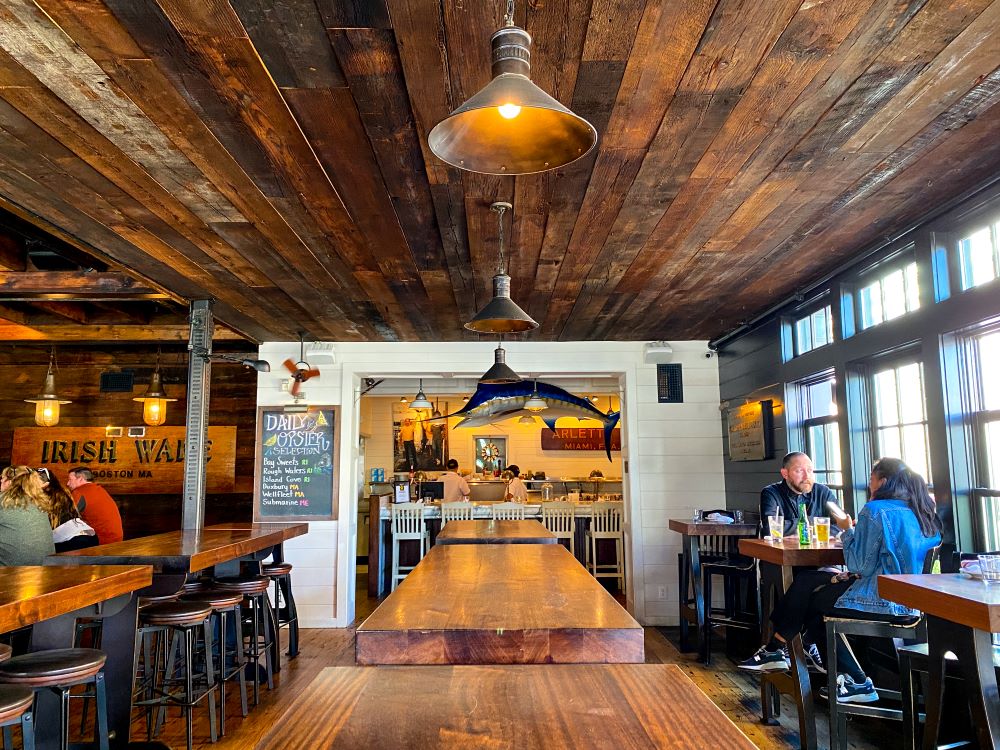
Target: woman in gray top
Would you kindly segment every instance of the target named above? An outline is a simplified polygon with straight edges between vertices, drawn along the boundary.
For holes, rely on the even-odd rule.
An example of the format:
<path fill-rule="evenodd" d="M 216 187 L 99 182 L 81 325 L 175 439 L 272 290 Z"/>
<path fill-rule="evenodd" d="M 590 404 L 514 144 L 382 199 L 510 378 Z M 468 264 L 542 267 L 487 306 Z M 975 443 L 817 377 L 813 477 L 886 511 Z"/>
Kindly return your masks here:
<path fill-rule="evenodd" d="M 47 511 L 48 501 L 43 488 L 43 482 L 36 470 L 26 466 L 10 466 L 0 472 L 0 565 L 6 566 L 23 565 L 41 565 L 46 556 L 55 552 L 51 527 Z"/>

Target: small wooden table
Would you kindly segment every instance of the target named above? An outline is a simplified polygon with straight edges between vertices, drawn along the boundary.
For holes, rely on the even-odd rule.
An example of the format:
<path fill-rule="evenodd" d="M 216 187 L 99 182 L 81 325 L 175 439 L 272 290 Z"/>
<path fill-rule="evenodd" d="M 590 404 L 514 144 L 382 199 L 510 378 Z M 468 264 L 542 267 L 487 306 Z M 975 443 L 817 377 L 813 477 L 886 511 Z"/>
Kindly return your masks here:
<path fill-rule="evenodd" d="M 437 535 L 435 544 L 557 544 L 557 537 L 540 522 L 533 520 L 460 520 L 448 522 Z"/>
<path fill-rule="evenodd" d="M 583 567 L 563 546 L 554 544 L 496 545 L 437 545 L 356 631 L 356 657 L 358 664 L 516 664 L 539 663 L 640 663 L 644 661 L 644 630 Z"/>
<path fill-rule="evenodd" d="M 879 596 L 924 612 L 927 617 L 929 668 L 929 686 L 924 733 L 924 748 L 937 748 L 943 699 L 946 651 L 953 652 L 968 685 L 972 715 L 979 746 L 988 748 L 1000 746 L 1000 698 L 993 661 L 992 633 L 1000 632 L 1000 584 L 988 584 L 956 574 L 933 575 L 879 575 L 878 580 Z"/>
<path fill-rule="evenodd" d="M 588 750 L 594 748 L 682 748 L 689 750 L 751 750 L 755 746 L 732 722 L 676 665 L 621 665 L 448 666 L 379 668 L 333 667 L 324 669 L 256 747 L 260 750 L 364 750 L 387 747 L 436 749 L 466 747 L 527 750 Z"/>
<path fill-rule="evenodd" d="M 779 542 L 771 542 L 765 539 L 740 539 L 739 544 L 740 553 L 761 561 L 760 571 L 762 631 L 766 640 L 769 633 L 769 617 L 776 603 L 792 583 L 794 566 L 819 567 L 844 564 L 844 552 L 838 540 L 823 544 L 801 545 L 795 537 L 785 537 Z M 765 722 L 773 723 L 774 706 L 777 699 L 773 694 L 774 689 L 792 696 L 797 706 L 802 747 L 812 750 L 817 747 L 815 720 L 810 680 L 805 661 L 801 636 L 796 636 L 788 645 L 791 662 L 791 673 L 771 672 L 762 674 L 761 689 L 762 718 Z"/>
<path fill-rule="evenodd" d="M 102 618 L 105 644 L 118 644 L 119 648 L 105 648 L 108 656 L 104 669 L 108 698 L 108 727 L 116 735 L 114 746 L 125 746 L 129 735 L 134 642 L 137 622 L 137 599 L 132 593 L 151 584 L 153 570 L 148 566 L 86 566 L 63 568 L 44 566 L 0 567 L 0 634 L 32 624 L 31 647 L 32 651 L 73 647 L 76 618 Z M 36 741 L 39 748 L 60 747 L 59 697 L 50 691 L 41 691 L 38 695 L 40 714 L 57 720 L 36 721 Z"/>
<path fill-rule="evenodd" d="M 702 584 L 702 567 L 700 553 L 700 537 L 756 537 L 758 530 L 757 525 L 752 523 L 729 524 L 707 521 L 693 521 L 689 519 L 669 519 L 669 528 L 682 535 L 682 553 L 679 590 L 680 638 L 682 650 L 688 650 L 689 628 L 691 624 L 695 625 L 697 632 L 696 640 L 700 645 L 702 661 L 706 657 L 702 635 L 705 624 L 705 608 Z M 694 608 L 689 603 L 692 585 L 694 589 Z"/>

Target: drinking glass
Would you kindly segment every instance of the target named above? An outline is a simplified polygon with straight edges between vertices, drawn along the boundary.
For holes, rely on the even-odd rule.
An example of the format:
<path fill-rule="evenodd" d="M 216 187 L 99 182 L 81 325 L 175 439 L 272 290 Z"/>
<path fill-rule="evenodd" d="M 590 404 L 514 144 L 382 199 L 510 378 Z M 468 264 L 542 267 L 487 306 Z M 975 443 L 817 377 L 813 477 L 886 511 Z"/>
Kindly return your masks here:
<path fill-rule="evenodd" d="M 813 517 L 816 540 L 819 544 L 825 544 L 829 542 L 830 536 L 830 521 L 829 517 Z"/>
<path fill-rule="evenodd" d="M 784 530 L 784 520 L 782 516 L 768 516 L 769 536 L 769 540 L 776 543 L 782 541 Z"/>
<path fill-rule="evenodd" d="M 979 555 L 978 558 L 983 581 L 988 584 L 1000 582 L 1000 555 Z"/>
<path fill-rule="evenodd" d="M 703 521 L 703 513 L 702 509 L 694 509 L 692 516 L 692 521 L 697 523 Z"/>
<path fill-rule="evenodd" d="M 734 523 L 738 524 L 742 524 L 744 521 L 744 515 L 742 510 L 733 510 L 733 517 Z"/>

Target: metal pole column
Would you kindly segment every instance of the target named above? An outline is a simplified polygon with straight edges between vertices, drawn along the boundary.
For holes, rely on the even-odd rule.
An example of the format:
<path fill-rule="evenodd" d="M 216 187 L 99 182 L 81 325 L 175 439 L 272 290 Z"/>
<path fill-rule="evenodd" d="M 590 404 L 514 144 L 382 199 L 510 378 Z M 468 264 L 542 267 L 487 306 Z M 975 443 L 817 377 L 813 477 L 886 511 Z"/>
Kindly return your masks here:
<path fill-rule="evenodd" d="M 206 473 L 207 428 L 210 396 L 212 338 L 214 327 L 211 300 L 195 300 L 190 303 L 189 364 L 187 390 L 186 439 L 182 513 L 184 530 L 201 530 L 204 524 Z"/>

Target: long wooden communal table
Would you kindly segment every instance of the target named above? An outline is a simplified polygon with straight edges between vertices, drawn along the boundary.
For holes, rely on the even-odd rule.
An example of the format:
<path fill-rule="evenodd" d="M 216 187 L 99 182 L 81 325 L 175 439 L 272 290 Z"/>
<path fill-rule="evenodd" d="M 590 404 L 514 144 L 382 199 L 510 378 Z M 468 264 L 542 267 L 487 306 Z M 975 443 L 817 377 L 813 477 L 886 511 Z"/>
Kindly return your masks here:
<path fill-rule="evenodd" d="M 441 545 L 433 547 L 423 560 L 356 631 L 356 659 L 359 664 L 514 664 L 541 663 L 640 663 L 644 661 L 644 635 L 641 627 L 562 545 Z"/>
<path fill-rule="evenodd" d="M 993 661 L 993 648 L 991 634 L 1000 632 L 1000 586 L 967 579 L 958 574 L 935 575 L 879 575 L 878 580 L 879 596 L 924 612 L 927 616 L 929 676 L 923 748 L 936 748 L 942 715 L 946 652 L 953 652 L 966 681 L 974 725 L 979 746 L 987 748 L 1000 746 L 1000 696 Z"/>
<path fill-rule="evenodd" d="M 65 568 L 44 566 L 0 567 L 0 634 L 32 625 L 31 650 L 73 647 L 76 618 L 102 618 L 105 644 L 117 644 L 116 648 L 106 648 L 108 656 L 104 671 L 108 695 L 109 730 L 114 733 L 113 746 L 122 747 L 128 742 L 135 633 L 137 621 L 137 599 L 132 593 L 152 584 L 152 568 L 148 566 L 119 566 L 85 565 Z M 49 690 L 38 693 L 39 710 L 36 716 L 36 740 L 38 748 L 54 748 L 60 745 L 59 698 Z M 40 715 L 46 721 L 37 721 Z"/>
<path fill-rule="evenodd" d="M 695 521 L 688 519 L 669 519 L 668 525 L 671 530 L 682 535 L 681 569 L 679 573 L 679 588 L 678 592 L 680 621 L 680 641 L 683 650 L 688 650 L 689 626 L 694 623 L 697 631 L 696 642 L 704 649 L 702 634 L 706 617 L 702 583 L 701 552 L 701 540 L 706 537 L 725 537 L 744 538 L 757 536 L 758 530 L 757 523 L 732 523 L 728 524 L 709 521 Z M 689 604 L 691 597 L 690 587 L 694 589 L 693 593 L 694 607 Z M 707 655 L 702 651 L 702 660 Z"/>
<path fill-rule="evenodd" d="M 760 572 L 762 632 L 766 640 L 770 636 L 769 617 L 776 603 L 792 584 L 794 568 L 799 566 L 816 567 L 844 564 L 844 552 L 838 541 L 822 544 L 801 545 L 795 537 L 784 537 L 781 542 L 773 542 L 763 539 L 740 539 L 738 548 L 742 554 L 758 559 L 761 563 Z M 817 742 L 811 684 L 805 661 L 801 636 L 797 636 L 788 644 L 791 663 L 790 673 L 776 672 L 764 673 L 761 678 L 762 719 L 772 724 L 778 698 L 774 693 L 775 689 L 791 696 L 795 700 L 798 711 L 801 746 L 808 750 L 815 750 Z"/>
<path fill-rule="evenodd" d="M 437 535 L 435 544 L 557 544 L 557 537 L 540 522 L 533 520 L 458 520 L 448 522 Z"/>
<path fill-rule="evenodd" d="M 709 698 L 675 665 L 616 664 L 609 665 L 448 666 L 363 668 L 359 667 L 326 667 L 275 725 L 273 730 L 257 746 L 258 750 L 367 750 L 386 747 L 431 749 L 469 747 L 510 748 L 520 750 L 588 750 L 594 748 L 684 748 L 688 750 L 749 750 L 755 746 Z"/>

